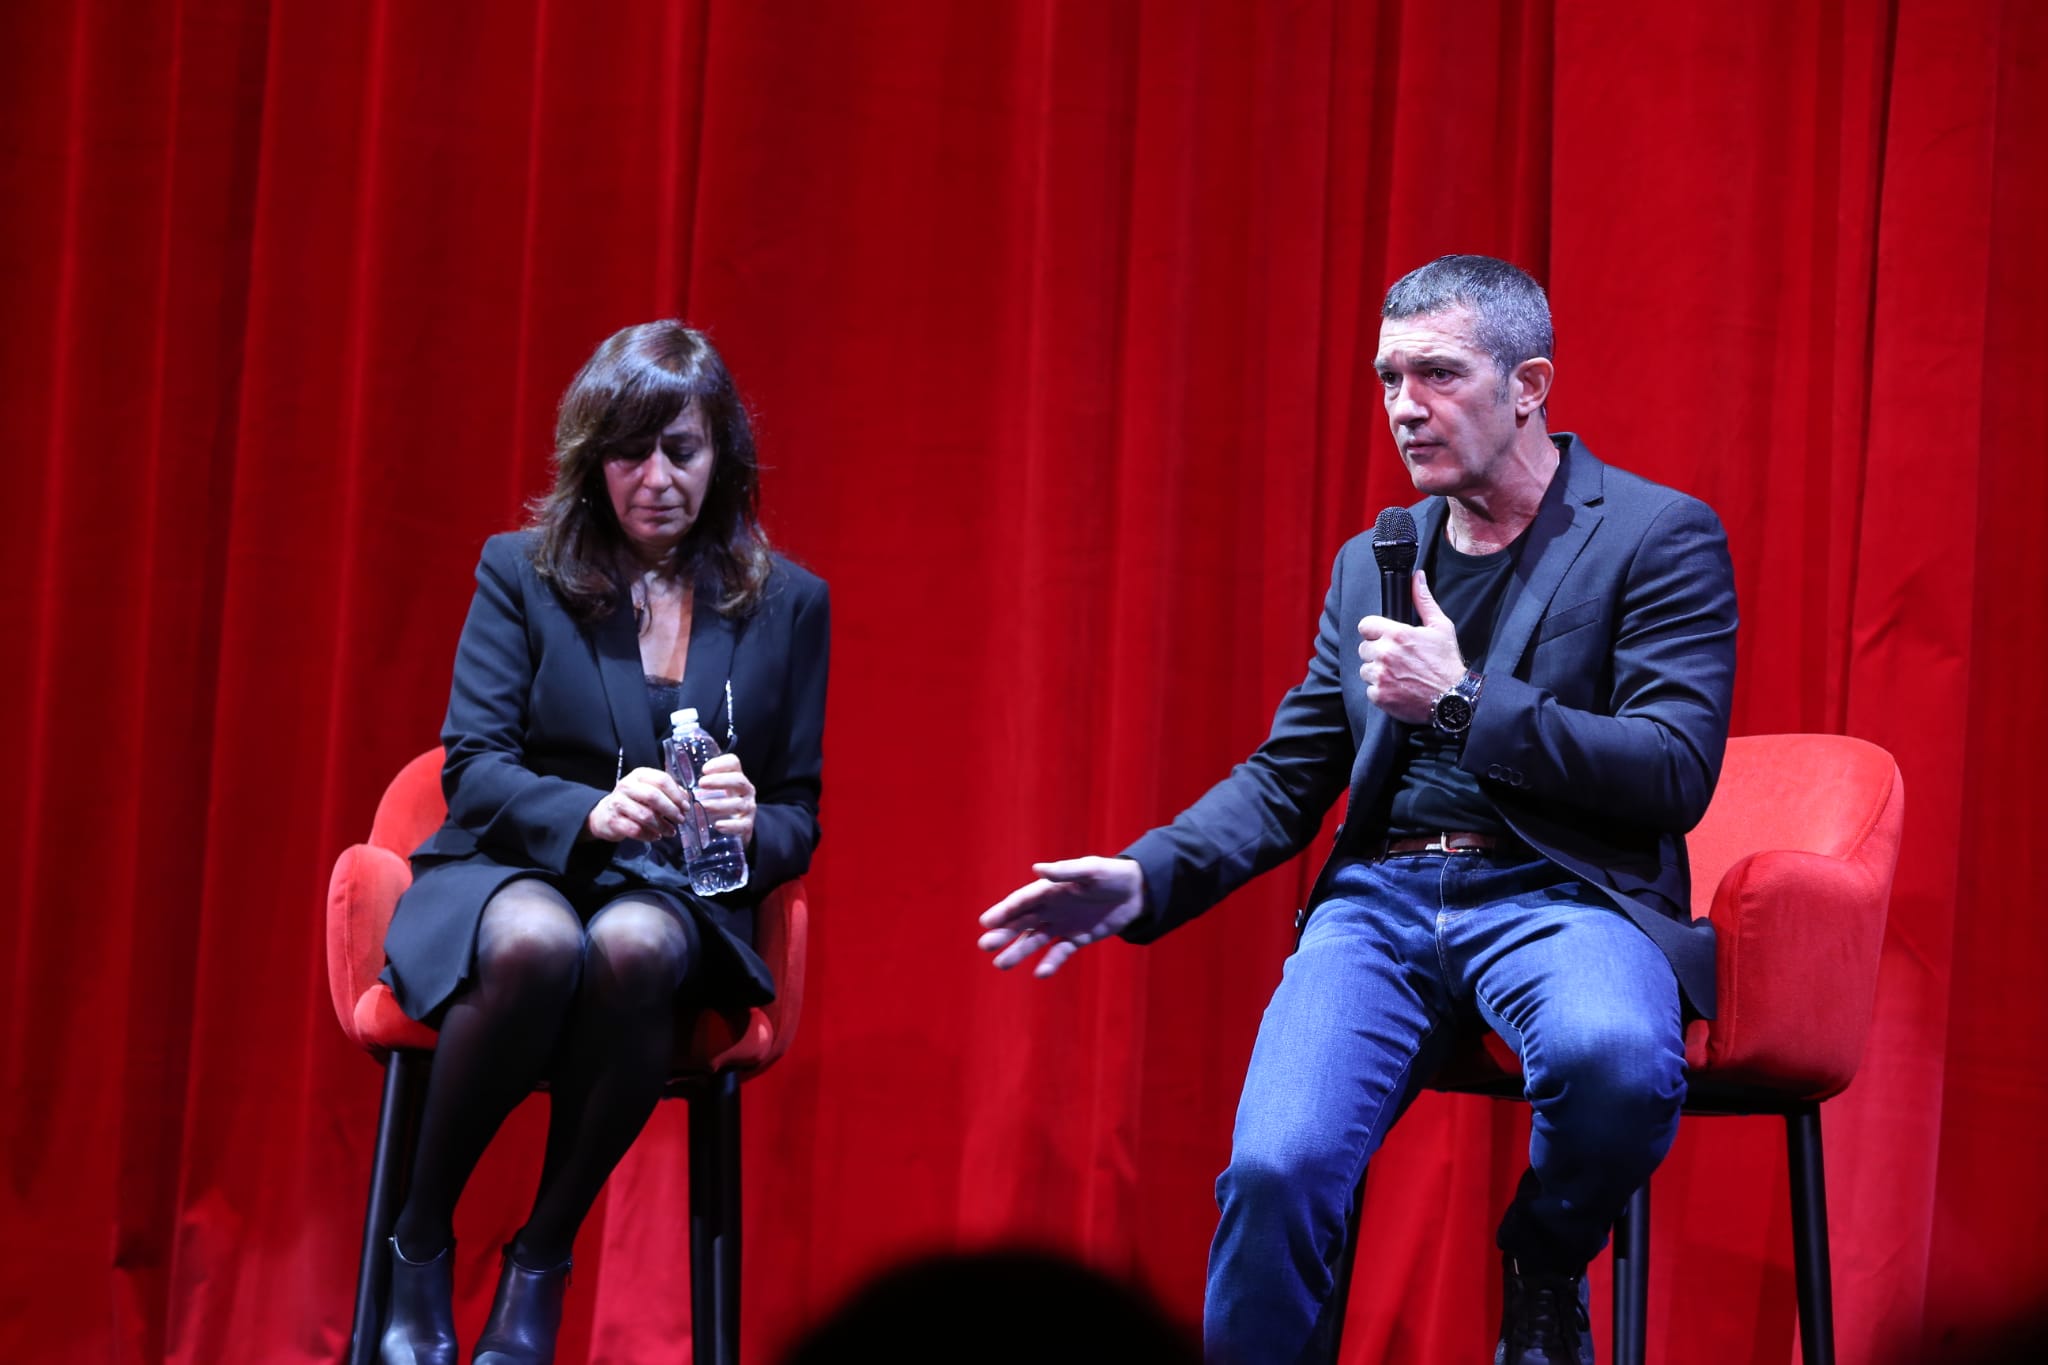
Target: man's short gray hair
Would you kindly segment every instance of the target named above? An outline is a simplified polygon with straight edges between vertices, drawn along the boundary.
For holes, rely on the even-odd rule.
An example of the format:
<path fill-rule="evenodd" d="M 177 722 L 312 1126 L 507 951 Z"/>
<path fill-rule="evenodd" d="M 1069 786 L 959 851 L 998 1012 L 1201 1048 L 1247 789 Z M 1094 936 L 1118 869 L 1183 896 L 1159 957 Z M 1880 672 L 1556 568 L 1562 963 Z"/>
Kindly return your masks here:
<path fill-rule="evenodd" d="M 1554 356 L 1554 341 L 1551 316 L 1545 291 L 1530 275 L 1504 260 L 1478 255 L 1446 255 L 1407 274 L 1390 286 L 1382 310 L 1383 319 L 1402 320 L 1441 312 L 1463 304 L 1475 314 L 1477 343 L 1495 361 L 1503 391 L 1514 368 L 1530 358 Z"/>

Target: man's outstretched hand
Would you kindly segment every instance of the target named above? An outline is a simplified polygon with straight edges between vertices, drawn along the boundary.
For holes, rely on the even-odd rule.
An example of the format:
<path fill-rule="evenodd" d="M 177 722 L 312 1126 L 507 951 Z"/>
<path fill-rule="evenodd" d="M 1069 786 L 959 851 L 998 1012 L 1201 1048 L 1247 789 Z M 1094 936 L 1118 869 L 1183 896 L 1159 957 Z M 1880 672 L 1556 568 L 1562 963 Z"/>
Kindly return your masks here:
<path fill-rule="evenodd" d="M 1044 949 L 1033 975 L 1048 977 L 1081 947 L 1118 933 L 1143 911 L 1143 878 L 1139 865 L 1131 859 L 1091 857 L 1033 864 L 1037 879 L 1017 889 L 979 916 L 984 932 L 977 941 L 981 950 L 995 953 L 994 966 L 1009 970 Z"/>

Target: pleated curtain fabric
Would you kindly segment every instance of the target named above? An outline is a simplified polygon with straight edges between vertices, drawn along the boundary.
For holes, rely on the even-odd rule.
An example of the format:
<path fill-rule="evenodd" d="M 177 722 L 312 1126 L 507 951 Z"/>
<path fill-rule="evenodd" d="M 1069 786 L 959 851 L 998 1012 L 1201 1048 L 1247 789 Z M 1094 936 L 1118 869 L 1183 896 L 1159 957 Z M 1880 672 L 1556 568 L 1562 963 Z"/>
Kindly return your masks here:
<path fill-rule="evenodd" d="M 0 805 L 0 1079 L 9 1098 L 0 1215 L 0 1360 L 331 1361 L 345 1332 L 379 1080 L 336 1029 L 322 983 L 325 876 L 400 763 L 435 741 L 477 547 L 547 484 L 554 400 L 594 343 L 623 324 L 677 314 L 713 334 L 758 415 L 767 524 L 779 545 L 832 581 L 836 634 L 809 998 L 795 1050 L 746 1095 L 746 1357 L 762 1361 L 863 1277 L 910 1249 L 998 1239 L 1054 1244 L 1143 1279 L 1192 1320 L 1238 1085 L 1316 856 L 1271 875 L 1154 949 L 1092 948 L 1050 984 L 996 975 L 973 947 L 973 917 L 1044 858 L 1115 849 L 1181 807 L 1249 750 L 1306 662 L 1333 552 L 1407 491 L 1372 373 L 1380 294 L 1404 270 L 1450 250 L 1510 256 L 1550 285 L 1559 335 L 1552 419 L 1613 462 L 1705 497 L 1727 522 L 1742 600 L 1737 732 L 1846 731 L 1896 754 L 1910 798 L 1874 1034 L 1859 1081 L 1826 1111 L 1842 1359 L 1925 1360 L 2026 1309 L 2048 1279 L 2048 1095 L 2033 1039 L 2048 945 L 2042 843 L 2045 426 L 2048 10 L 2014 0 L 1421 3 L 473 3 L 75 0 L 0 8 L 0 394 L 8 452 L 0 518 L 0 713 L 17 719 Z M 1491 1228 L 1526 1152 L 1521 1108 L 1427 1096 L 1375 1163 L 1347 1361 L 1483 1359 L 1496 1320 Z M 1788 1361 L 1794 1342 L 1780 1132 L 1759 1119 L 1687 1129 L 1658 1182 L 1650 1352 L 1672 1364 Z M 665 1105 L 584 1231 L 563 1360 L 658 1364 L 687 1358 L 683 1113 Z M 488 1154 L 459 1221 L 463 1324 L 473 1331 L 537 1170 L 545 1104 L 536 1100 Z"/>

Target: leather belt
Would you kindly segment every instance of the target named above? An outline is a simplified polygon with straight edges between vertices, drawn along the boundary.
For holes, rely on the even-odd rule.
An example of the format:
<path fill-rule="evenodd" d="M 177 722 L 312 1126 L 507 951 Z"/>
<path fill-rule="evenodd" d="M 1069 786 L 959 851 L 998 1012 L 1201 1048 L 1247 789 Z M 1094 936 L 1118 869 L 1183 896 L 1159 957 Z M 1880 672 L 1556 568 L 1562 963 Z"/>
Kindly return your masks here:
<path fill-rule="evenodd" d="M 1381 842 L 1378 858 L 1412 854 L 1480 852 L 1516 842 L 1507 836 L 1465 831 L 1450 831 L 1389 838 Z"/>

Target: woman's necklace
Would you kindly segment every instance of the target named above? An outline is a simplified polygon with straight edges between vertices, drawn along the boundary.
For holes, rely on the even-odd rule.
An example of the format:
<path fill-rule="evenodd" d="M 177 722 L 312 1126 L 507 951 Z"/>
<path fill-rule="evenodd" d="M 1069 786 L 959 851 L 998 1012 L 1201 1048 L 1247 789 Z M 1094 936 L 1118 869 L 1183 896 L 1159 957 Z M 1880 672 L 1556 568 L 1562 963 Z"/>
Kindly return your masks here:
<path fill-rule="evenodd" d="M 691 583 L 684 579 L 649 573 L 633 585 L 633 596 L 644 671 L 651 676 L 680 682 L 686 664 L 691 633 L 694 599 Z"/>
<path fill-rule="evenodd" d="M 686 621 L 689 614 L 693 596 L 687 583 L 679 577 L 662 571 L 649 570 L 633 583 L 630 594 L 639 632 L 644 635 L 654 627 L 657 611 L 672 614 L 678 611 Z"/>

